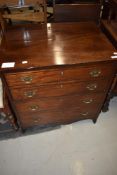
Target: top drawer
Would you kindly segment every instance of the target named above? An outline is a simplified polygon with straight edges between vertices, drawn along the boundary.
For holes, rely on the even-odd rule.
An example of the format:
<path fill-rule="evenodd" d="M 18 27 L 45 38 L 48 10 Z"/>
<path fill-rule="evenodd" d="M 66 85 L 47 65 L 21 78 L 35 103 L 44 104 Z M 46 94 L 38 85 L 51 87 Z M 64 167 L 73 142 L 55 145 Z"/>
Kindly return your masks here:
<path fill-rule="evenodd" d="M 7 82 L 9 86 L 23 86 L 27 84 L 36 84 L 40 85 L 48 83 L 58 83 L 62 81 L 77 81 L 95 80 L 99 77 L 101 78 L 105 77 L 106 78 L 111 77 L 114 71 L 112 68 L 111 64 L 106 64 L 102 65 L 98 64 L 99 65 L 92 65 L 88 67 L 74 66 L 76 67 L 72 66 L 71 68 L 50 69 L 42 70 L 31 71 L 12 73 L 6 73 L 5 76 Z"/>

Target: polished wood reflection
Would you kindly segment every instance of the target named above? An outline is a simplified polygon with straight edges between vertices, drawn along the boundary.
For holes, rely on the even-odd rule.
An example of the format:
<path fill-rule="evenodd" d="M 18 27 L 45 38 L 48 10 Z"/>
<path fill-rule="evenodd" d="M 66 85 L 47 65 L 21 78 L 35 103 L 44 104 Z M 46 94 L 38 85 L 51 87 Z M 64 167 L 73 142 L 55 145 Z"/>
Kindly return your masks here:
<path fill-rule="evenodd" d="M 106 37 L 100 31 L 96 24 L 92 22 L 87 22 L 83 23 L 59 23 L 43 25 L 32 25 L 23 27 L 16 26 L 18 27 L 13 27 L 6 31 L 5 36 L 2 41 L 2 46 L 1 44 L 0 50 L 2 61 L 4 57 L 6 62 L 13 61 L 15 60 L 15 67 L 12 69 L 29 68 L 38 68 L 43 66 L 66 65 L 76 64 L 81 63 L 96 62 L 100 61 L 111 60 L 111 56 L 113 55 L 114 49 L 113 47 Z M 24 61 L 27 61 L 24 65 Z"/>

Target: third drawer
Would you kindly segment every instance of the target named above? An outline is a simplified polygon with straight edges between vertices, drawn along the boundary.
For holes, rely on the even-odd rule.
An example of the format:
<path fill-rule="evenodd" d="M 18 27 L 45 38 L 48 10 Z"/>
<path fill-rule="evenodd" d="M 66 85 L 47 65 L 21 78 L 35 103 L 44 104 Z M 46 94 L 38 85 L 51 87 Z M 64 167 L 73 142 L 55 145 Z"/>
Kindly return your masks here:
<path fill-rule="evenodd" d="M 65 110 L 72 108 L 80 109 L 84 110 L 93 111 L 97 110 L 103 102 L 105 97 L 105 94 L 101 93 L 96 93 L 88 95 L 87 94 L 81 95 L 77 95 L 61 97 L 51 98 L 42 98 L 38 99 L 26 100 L 23 102 L 18 102 L 15 104 L 17 109 L 19 113 L 33 113 L 43 111 L 53 110 L 58 111 L 62 109 L 67 109 Z"/>

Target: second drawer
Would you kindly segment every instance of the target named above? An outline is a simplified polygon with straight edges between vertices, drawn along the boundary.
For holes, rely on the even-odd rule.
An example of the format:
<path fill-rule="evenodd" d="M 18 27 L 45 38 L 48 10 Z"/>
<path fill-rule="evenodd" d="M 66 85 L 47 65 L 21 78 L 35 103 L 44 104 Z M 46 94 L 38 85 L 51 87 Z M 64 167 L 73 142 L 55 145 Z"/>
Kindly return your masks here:
<path fill-rule="evenodd" d="M 107 89 L 109 87 L 110 81 L 111 80 L 99 80 L 97 81 L 82 82 L 68 83 L 64 83 L 53 85 L 40 86 L 36 87 L 27 86 L 27 88 L 10 88 L 11 93 L 14 100 L 16 101 L 20 101 L 28 99 L 36 98 L 40 98 L 45 97 L 43 98 L 53 97 L 66 96 L 75 94 L 79 95 L 83 93 L 96 93 L 100 92 L 104 93 Z"/>

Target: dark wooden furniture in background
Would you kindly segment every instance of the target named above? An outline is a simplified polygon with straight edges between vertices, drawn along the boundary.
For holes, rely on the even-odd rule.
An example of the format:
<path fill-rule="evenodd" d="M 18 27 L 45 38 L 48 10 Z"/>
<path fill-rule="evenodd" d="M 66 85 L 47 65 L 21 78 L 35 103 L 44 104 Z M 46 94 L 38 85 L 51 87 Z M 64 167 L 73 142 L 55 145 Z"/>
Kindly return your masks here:
<path fill-rule="evenodd" d="M 69 1 L 72 2 L 70 3 L 66 1 L 66 3 L 57 3 L 56 0 L 54 0 L 54 21 L 59 22 L 68 22 L 85 21 L 97 21 L 95 22 L 99 21 L 101 6 L 101 2 L 99 1 L 93 0 L 92 2 L 91 0 L 87 1 L 88 0 L 84 1 L 73 0 Z"/>
<path fill-rule="evenodd" d="M 5 39 L 3 38 L 0 50 L 1 54 L 1 72 L 3 84 L 7 90 L 8 99 L 17 118 L 18 123 L 21 128 L 24 129 L 38 125 L 41 126 L 61 124 L 65 124 L 84 119 L 92 119 L 94 123 L 95 123 L 104 103 L 110 87 L 115 76 L 115 70 L 117 65 L 117 61 L 110 58 L 115 50 L 115 49 L 105 36 L 93 22 L 85 22 L 83 23 L 59 23 L 35 26 L 28 28 L 14 28 L 7 31 Z M 5 67 L 4 63 L 10 63 L 8 62 L 14 63 L 13 67 Z M 28 36 L 29 37 L 23 37 L 21 36 Z"/>
<path fill-rule="evenodd" d="M 15 118 L 14 113 L 11 108 L 10 105 L 10 104 L 7 97 L 6 90 L 7 89 L 3 88 L 3 106 L 4 107 L 0 108 L 0 133 L 4 133 L 13 131 L 14 129 L 15 131 L 18 130 L 18 126 Z"/>
<path fill-rule="evenodd" d="M 104 3 L 104 8 L 103 13 L 104 13 L 102 17 L 101 24 L 101 26 L 103 30 L 112 42 L 117 49 L 117 0 L 109 0 L 109 1 Z"/>
<path fill-rule="evenodd" d="M 18 130 L 18 126 L 16 121 L 14 113 L 11 108 L 11 106 L 7 97 L 6 90 L 4 86 L 3 89 L 3 107 L 0 107 L 0 134 L 3 133 L 1 134 L 5 133 L 9 133 L 15 130 L 15 131 Z M 0 20 L 0 44 L 1 46 L 1 42 L 3 38 L 1 37 L 4 37 L 2 31 L 3 33 L 4 27 L 4 22 Z M 0 91 L 2 91 L 2 87 L 1 78 L 0 76 Z M 2 97 L 1 98 L 2 100 Z"/>
<path fill-rule="evenodd" d="M 15 21 L 35 22 L 46 23 L 47 21 L 47 13 L 46 0 L 24 0 L 24 2 L 22 5 L 21 2 L 18 0 L 9 0 L 3 1 L 5 0 L 0 0 L 0 6 L 1 18 L 3 18 L 6 22 L 9 18 L 9 20 L 13 21 L 17 22 Z M 3 28 L 4 30 L 4 27 Z"/>
<path fill-rule="evenodd" d="M 117 50 L 117 0 L 110 0 L 105 2 L 104 1 L 104 6 L 102 18 L 101 23 L 101 27 L 103 31 L 113 44 Z M 112 87 L 110 89 L 109 96 L 107 98 L 106 102 L 104 106 L 103 111 L 107 111 L 109 106 L 109 102 L 112 97 L 117 96 L 117 76 L 116 76 L 114 81 L 113 82 Z"/>

